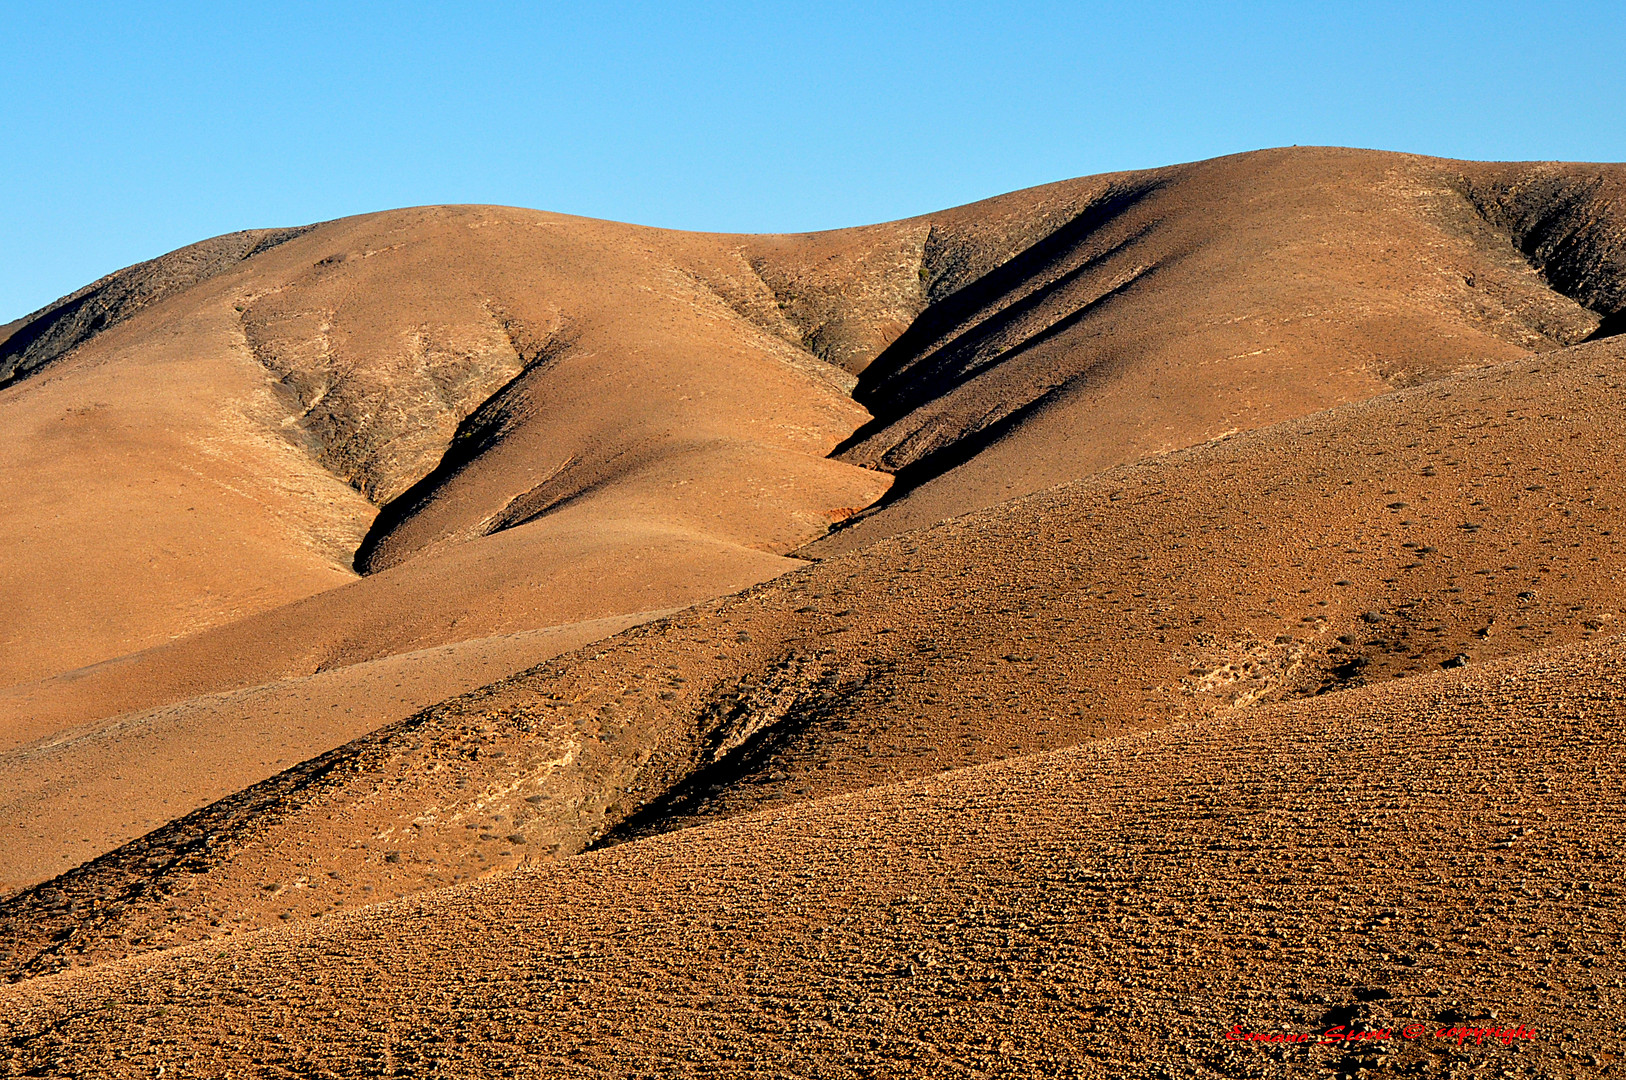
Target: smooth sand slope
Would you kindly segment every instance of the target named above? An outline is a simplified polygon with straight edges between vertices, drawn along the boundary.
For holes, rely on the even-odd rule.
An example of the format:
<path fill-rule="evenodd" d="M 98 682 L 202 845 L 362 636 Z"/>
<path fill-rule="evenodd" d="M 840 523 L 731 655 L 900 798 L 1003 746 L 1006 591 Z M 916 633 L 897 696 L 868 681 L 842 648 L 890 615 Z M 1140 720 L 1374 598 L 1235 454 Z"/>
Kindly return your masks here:
<path fill-rule="evenodd" d="M 1616 643 L 1567 649 L 1129 736 L 745 817 L 340 916 L 8 987 L 0 1017 L 14 1073 L 70 1062 L 80 1076 L 293 1071 L 298 1075 L 1159 1076 L 1439 1075 L 1596 1076 L 1625 1050 L 1618 1028 L 1626 1017 L 1619 798 L 1626 656 Z M 1388 1043 L 1263 1047 L 1223 1039 L 1237 1023 L 1250 1031 L 1322 1032 L 1335 1025 L 1394 1031 Z M 1443 1028 L 1499 1026 L 1520 1021 L 1538 1037 L 1512 1047 L 1435 1037 Z M 1404 1042 L 1399 1029 L 1416 1021 L 1426 1034 Z"/>

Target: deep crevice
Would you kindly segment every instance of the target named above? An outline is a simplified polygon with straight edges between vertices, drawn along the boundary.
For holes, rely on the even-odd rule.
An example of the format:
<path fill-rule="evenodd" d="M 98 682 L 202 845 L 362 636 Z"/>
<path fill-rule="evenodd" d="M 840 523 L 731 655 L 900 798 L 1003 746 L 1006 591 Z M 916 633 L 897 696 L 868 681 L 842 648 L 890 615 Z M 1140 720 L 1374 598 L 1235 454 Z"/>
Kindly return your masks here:
<path fill-rule="evenodd" d="M 829 532 L 838 532 L 891 505 L 929 481 L 966 463 L 1003 438 L 1049 404 L 1061 390 L 1081 379 L 1097 374 L 1110 363 L 1110 358 L 1100 358 L 1064 382 L 1044 388 L 1028 401 L 989 424 L 960 436 L 951 442 L 893 471 L 894 483 L 880 498 L 862 511 L 834 524 Z M 1125 292 L 1156 268 L 1146 268 L 1065 318 L 1052 324 L 1039 334 L 1021 343 L 985 366 L 990 367 L 1043 344 L 1064 332 L 1094 310 Z M 855 445 L 859 443 L 859 432 L 847 441 Z M 838 456 L 842 447 L 830 456 Z"/>
<path fill-rule="evenodd" d="M 365 575 L 387 567 L 374 565 L 380 546 L 402 524 L 427 505 L 438 490 L 498 443 L 511 431 L 517 416 L 514 398 L 518 385 L 532 373 L 555 360 L 574 346 L 574 340 L 568 335 L 556 332 L 534 351 L 529 360 L 522 354 L 508 323 L 503 323 L 504 328 L 521 359 L 522 369 L 460 422 L 447 449 L 431 471 L 381 508 L 356 551 L 352 563 L 355 573 Z"/>
<path fill-rule="evenodd" d="M 718 760 L 690 773 L 676 785 L 627 817 L 583 850 L 594 851 L 687 827 L 695 819 L 708 818 L 705 805 L 715 798 L 737 788 L 770 764 L 775 754 L 788 745 L 820 716 L 820 710 L 801 709 L 747 739 L 740 747 Z"/>
<path fill-rule="evenodd" d="M 1061 387 L 1055 386 L 1046 389 L 1034 398 L 997 421 L 961 438 L 939 450 L 894 472 L 894 484 L 873 503 L 862 511 L 833 524 L 826 535 L 839 532 L 886 508 L 930 480 L 967 462 L 1004 437 L 1046 406 Z"/>
<path fill-rule="evenodd" d="M 1596 167 L 1565 166 L 1559 169 L 1534 167 L 1523 173 L 1506 172 L 1489 179 L 1476 180 L 1466 175 L 1458 175 L 1455 187 L 1485 223 L 1504 234 L 1549 288 L 1602 317 L 1602 324 L 1584 340 L 1598 340 L 1626 332 L 1626 224 L 1618 220 L 1619 200 L 1626 195 L 1618 173 L 1608 173 Z"/>
<path fill-rule="evenodd" d="M 951 387 L 934 387 L 936 394 L 911 393 L 907 398 L 890 391 L 890 385 L 903 378 L 913 362 L 942 349 L 930 349 L 931 343 L 960 328 L 955 337 L 962 337 L 1003 312 L 1002 301 L 1017 293 L 1016 304 L 1072 271 L 1058 269 L 1090 236 L 1162 187 L 1165 181 L 1155 180 L 1129 188 L 1112 189 L 1060 227 L 985 274 L 929 306 L 863 372 L 852 396 L 872 412 L 881 428 Z M 1046 276 L 1046 271 L 1056 271 L 1046 283 L 1024 291 L 1023 286 Z M 1110 255 L 1110 251 L 1084 261 L 1085 265 Z"/>
<path fill-rule="evenodd" d="M 1626 334 L 1626 309 L 1604 317 L 1597 328 L 1583 340 L 1587 343 Z"/>

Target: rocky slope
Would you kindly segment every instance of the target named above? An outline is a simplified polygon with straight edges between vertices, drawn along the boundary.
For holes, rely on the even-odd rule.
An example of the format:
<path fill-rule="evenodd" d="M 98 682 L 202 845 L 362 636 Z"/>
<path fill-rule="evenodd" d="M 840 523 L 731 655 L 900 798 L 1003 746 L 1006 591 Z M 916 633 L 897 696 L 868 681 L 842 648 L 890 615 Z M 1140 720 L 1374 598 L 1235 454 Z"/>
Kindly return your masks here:
<path fill-rule="evenodd" d="M 1616 642 L 1560 650 L 1132 735 L 739 818 L 329 918 L 27 982 L 0 991 L 8 1070 L 107 1075 L 285 1070 L 310 1075 L 941 1075 L 942 1071 L 1021 1076 L 1606 1075 L 1620 1055 L 1625 944 L 1619 863 L 1623 654 Z M 1309 1045 L 1227 1040 L 1226 1034 L 1312 1033 Z M 1461 1031 L 1530 1031 L 1504 1042 Z"/>

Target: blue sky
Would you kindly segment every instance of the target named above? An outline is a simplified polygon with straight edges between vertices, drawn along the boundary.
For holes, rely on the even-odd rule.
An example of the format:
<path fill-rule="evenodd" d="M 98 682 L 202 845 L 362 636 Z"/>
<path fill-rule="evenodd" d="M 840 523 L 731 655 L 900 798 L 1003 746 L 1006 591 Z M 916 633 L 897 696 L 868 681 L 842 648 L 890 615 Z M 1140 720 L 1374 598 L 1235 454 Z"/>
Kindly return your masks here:
<path fill-rule="evenodd" d="M 1484 159 L 1626 160 L 1626 4 L 1603 4 L 836 4 L 82 4 L 0 1 L 0 148 L 0 323 L 23 314 L 111 270 L 208 236 L 241 228 L 301 223 L 396 206 L 449 202 L 507 203 L 678 228 L 738 231 L 801 231 L 897 218 L 1065 177 L 1290 144 L 1340 144 Z"/>

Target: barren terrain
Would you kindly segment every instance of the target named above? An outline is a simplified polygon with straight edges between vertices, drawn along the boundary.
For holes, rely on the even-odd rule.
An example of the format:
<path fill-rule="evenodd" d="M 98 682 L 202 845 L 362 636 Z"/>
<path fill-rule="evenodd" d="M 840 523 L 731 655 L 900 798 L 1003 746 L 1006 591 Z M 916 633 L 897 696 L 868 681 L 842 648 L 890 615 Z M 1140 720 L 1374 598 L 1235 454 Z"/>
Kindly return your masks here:
<path fill-rule="evenodd" d="M 0 332 L 0 470 L 7 478 L 0 619 L 0 1069 L 35 1075 L 715 1075 L 1606 1075 L 1621 1052 L 1620 793 L 1626 405 L 1626 167 L 1486 164 L 1311 147 L 1065 182 L 906 221 L 805 236 L 690 235 L 499 207 L 432 207 L 218 238 L 117 273 Z M 1522 1023 L 1535 1034 L 1456 1045 L 1445 1030 Z M 1225 1038 L 1333 1028 L 1365 1035 L 1324 1044 Z"/>

